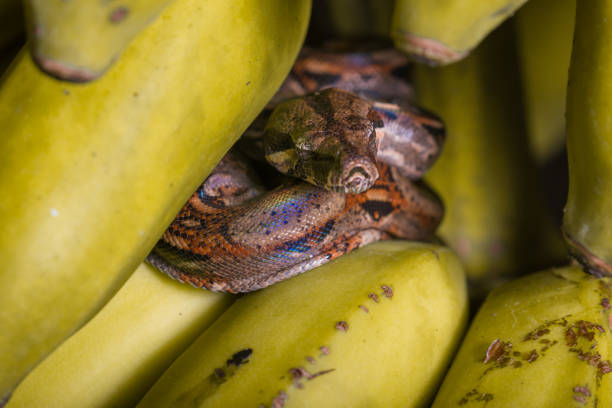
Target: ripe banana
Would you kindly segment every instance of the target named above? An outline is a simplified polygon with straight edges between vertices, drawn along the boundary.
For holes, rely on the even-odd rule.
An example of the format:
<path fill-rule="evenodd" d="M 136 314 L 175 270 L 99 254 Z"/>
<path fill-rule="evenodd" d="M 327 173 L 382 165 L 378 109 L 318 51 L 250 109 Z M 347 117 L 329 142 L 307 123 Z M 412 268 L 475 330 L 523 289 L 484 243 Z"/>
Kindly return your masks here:
<path fill-rule="evenodd" d="M 58 78 L 77 82 L 90 81 L 100 76 L 118 57 L 127 44 L 173 0 L 124 0 L 120 2 L 104 1 L 27 0 L 23 0 L 26 10 L 28 33 L 33 58 L 44 71 Z"/>
<path fill-rule="evenodd" d="M 612 275 L 612 226 L 612 195 L 608 190 L 612 181 L 612 126 L 610 120 L 610 112 L 612 108 L 612 45 L 608 40 L 612 34 L 612 0 L 605 0 L 594 2 L 577 2 L 575 35 L 570 68 L 567 101 L 567 141 L 569 168 L 569 192 L 563 221 L 565 237 L 571 252 L 586 268 L 596 274 Z"/>
<path fill-rule="evenodd" d="M 451 63 L 463 58 L 491 31 L 515 12 L 526 0 L 492 0 L 484 1 L 446 0 L 396 0 L 392 21 L 391 35 L 397 48 L 413 55 L 417 58 L 434 65 Z"/>
<path fill-rule="evenodd" d="M 209 0 L 203 5 L 201 0 L 175 0 L 126 50 L 120 60 L 99 80 L 85 85 L 60 82 L 40 72 L 23 51 L 3 78 L 0 90 L 0 216 L 0 351 L 0 399 L 12 390 L 25 373 L 98 310 L 145 257 L 192 192 L 273 95 L 291 67 L 305 34 L 311 1 L 257 0 Z"/>
<path fill-rule="evenodd" d="M 485 293 L 500 280 L 517 273 L 548 265 L 553 260 L 564 257 L 562 238 L 546 215 L 535 184 L 534 164 L 530 161 L 521 105 L 520 83 L 516 69 L 516 58 L 512 24 L 505 24 L 489 36 L 467 59 L 450 66 L 438 68 L 415 66 L 414 78 L 416 96 L 420 104 L 436 112 L 444 119 L 448 134 L 443 154 L 425 178 L 440 195 L 446 207 L 446 215 L 440 227 L 439 234 L 457 253 L 464 263 L 468 276 L 475 285 L 472 295 L 478 298 L 480 290 Z"/>
<path fill-rule="evenodd" d="M 539 272 L 504 285 L 491 293 L 477 314 L 436 397 L 433 408 L 463 407 L 509 408 L 574 407 L 609 407 L 612 403 L 612 314 L 610 300 L 612 296 L 612 278 L 596 279 L 582 272 L 579 267 L 572 266 Z"/>
<path fill-rule="evenodd" d="M 514 21 L 516 25 L 519 58 L 527 125 L 530 145 L 536 163 L 543 164 L 562 151 L 565 144 L 565 103 L 574 24 L 576 0 L 532 0 L 519 10 Z"/>
<path fill-rule="evenodd" d="M 83 327 L 69 338 L 28 374 L 15 390 L 8 402 L 7 408 L 32 408 L 133 407 L 162 373 L 181 352 L 232 303 L 234 298 L 230 295 L 205 291 L 181 284 L 167 277 L 148 264 L 143 263 L 103 309 Z"/>
<path fill-rule="evenodd" d="M 413 242 L 387 241 L 362 248 L 309 272 L 239 299 L 177 359 L 145 396 L 137 407 L 341 407 L 410 407 L 425 406 L 430 400 L 463 331 L 467 309 L 464 275 L 456 256 L 447 248 Z"/>

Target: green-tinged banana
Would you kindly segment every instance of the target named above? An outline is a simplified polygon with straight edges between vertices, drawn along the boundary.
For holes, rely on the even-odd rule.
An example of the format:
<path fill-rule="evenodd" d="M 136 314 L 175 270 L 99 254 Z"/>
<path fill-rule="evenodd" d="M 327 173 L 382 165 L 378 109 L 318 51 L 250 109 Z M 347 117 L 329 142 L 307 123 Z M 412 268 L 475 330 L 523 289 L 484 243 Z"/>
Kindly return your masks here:
<path fill-rule="evenodd" d="M 172 361 L 208 326 L 230 305 L 234 298 L 230 295 L 205 291 L 181 284 L 167 277 L 149 265 L 142 263 L 117 293 L 94 318 L 64 342 L 40 364 L 28 374 L 15 390 L 8 402 L 6 408 L 32 408 L 131 407 L 135 405 Z"/>
<path fill-rule="evenodd" d="M 463 271 L 455 255 L 448 248 L 411 242 L 390 241 L 367 246 L 311 271 L 239 299 L 177 359 L 145 396 L 137 407 L 359 407 L 415 407 L 428 405 L 460 337 L 466 320 L 467 304 Z"/>
<path fill-rule="evenodd" d="M 536 273 L 506 284 L 491 293 L 477 314 L 436 397 L 433 408 L 465 407 L 516 408 L 564 407 L 568 408 L 607 407 L 612 406 L 612 315 L 611 310 L 612 282 L 610 278 L 596 279 L 582 272 L 579 267 L 565 267 Z"/>
<path fill-rule="evenodd" d="M 99 1 L 31 0 L 24 0 L 32 56 L 41 69 L 57 78 L 78 82 L 89 81 L 98 77 L 116 60 L 123 49 L 143 28 L 154 20 L 158 15 L 172 0 L 145 0 Z M 207 8 L 207 3 L 203 2 L 202 7 Z"/>
<path fill-rule="evenodd" d="M 380 38 L 388 38 L 390 29 L 394 0 L 313 0 L 313 13 L 309 35 L 309 39 L 320 39 L 355 38 L 362 39 L 375 37 Z"/>
<path fill-rule="evenodd" d="M 463 58 L 491 31 L 515 12 L 527 0 L 469 0 L 396 0 L 392 21 L 391 35 L 397 48 L 406 52 L 419 59 L 435 65 L 452 63 Z"/>
<path fill-rule="evenodd" d="M 431 109 L 444 119 L 448 135 L 443 154 L 426 177 L 445 202 L 446 214 L 439 231 L 440 236 L 456 251 L 466 267 L 468 277 L 485 292 L 501 278 L 548 265 L 553 261 L 565 256 L 561 235 L 548 218 L 537 190 L 534 166 L 530 159 L 521 105 L 520 83 L 517 71 L 512 24 L 505 24 L 489 36 L 467 59 L 450 66 L 438 68 L 415 66 L 414 81 L 418 103 Z M 471 293 L 477 296 L 480 288 Z"/>
<path fill-rule="evenodd" d="M 85 85 L 60 82 L 39 71 L 25 52 L 21 53 L 5 75 L 0 88 L 0 260 L 0 398 L 10 392 L 27 371 L 95 313 L 110 298 L 151 249 L 184 203 L 276 91 L 297 55 L 308 21 L 311 1 L 257 0 L 175 0 L 125 51 L 122 58 L 100 80 Z"/>
<path fill-rule="evenodd" d="M 587 269 L 596 274 L 612 275 L 612 119 L 610 115 L 612 108 L 612 43 L 608 40 L 612 34 L 612 0 L 576 2 L 576 25 L 569 77 L 566 114 L 567 120 L 567 141 L 569 168 L 569 191 L 563 223 L 566 240 L 571 252 Z"/>
<path fill-rule="evenodd" d="M 537 163 L 543 164 L 560 152 L 565 144 L 565 107 L 568 73 L 571 51 L 574 23 L 576 0 L 532 0 L 519 10 L 514 20 L 516 25 L 521 76 L 530 146 Z"/>

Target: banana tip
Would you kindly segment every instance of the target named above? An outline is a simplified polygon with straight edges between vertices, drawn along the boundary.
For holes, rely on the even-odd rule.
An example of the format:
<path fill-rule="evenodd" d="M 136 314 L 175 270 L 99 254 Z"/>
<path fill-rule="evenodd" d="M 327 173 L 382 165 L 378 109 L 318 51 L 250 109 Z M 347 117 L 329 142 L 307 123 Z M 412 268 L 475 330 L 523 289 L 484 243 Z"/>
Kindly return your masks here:
<path fill-rule="evenodd" d="M 37 66 L 45 73 L 57 79 L 71 82 L 82 83 L 92 81 L 100 76 L 100 72 L 95 72 L 85 68 L 80 67 L 76 67 L 70 64 L 52 59 L 42 55 L 32 50 L 32 57 Z"/>
<path fill-rule="evenodd" d="M 391 34 L 396 48 L 412 56 L 413 59 L 433 66 L 444 65 L 459 61 L 469 54 L 469 50 L 463 51 L 456 51 L 451 49 L 446 45 L 436 40 L 419 36 L 402 30 L 397 30 Z"/>
<path fill-rule="evenodd" d="M 569 234 L 565 225 L 562 227 L 562 232 L 566 245 L 571 256 L 580 263 L 585 271 L 597 277 L 612 276 L 612 266 L 602 259 L 593 253 L 584 245 Z"/>

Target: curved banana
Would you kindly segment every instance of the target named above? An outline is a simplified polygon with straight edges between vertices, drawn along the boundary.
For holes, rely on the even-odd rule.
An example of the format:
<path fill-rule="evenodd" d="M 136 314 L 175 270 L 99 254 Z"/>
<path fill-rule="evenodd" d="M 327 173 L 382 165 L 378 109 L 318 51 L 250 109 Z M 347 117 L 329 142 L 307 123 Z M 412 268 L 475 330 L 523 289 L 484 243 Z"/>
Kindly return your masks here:
<path fill-rule="evenodd" d="M 24 0 L 27 19 L 28 33 L 32 55 L 38 66 L 50 75 L 60 79 L 77 82 L 86 82 L 99 77 L 115 61 L 126 46 L 143 28 L 154 20 L 158 15 L 172 0 L 122 0 L 121 2 L 103 1 Z"/>
<path fill-rule="evenodd" d="M 491 31 L 515 12 L 527 0 L 489 0 L 485 1 L 447 0 L 396 0 L 392 20 L 391 35 L 397 48 L 410 54 L 419 59 L 434 65 L 443 65 L 458 61 L 466 56 Z"/>
<path fill-rule="evenodd" d="M 612 185 L 612 126 L 610 122 L 610 110 L 612 106 L 612 45 L 606 39 L 612 37 L 612 0 L 603 0 L 595 2 L 577 2 L 576 11 L 576 25 L 570 69 L 567 102 L 567 141 L 570 183 L 563 224 L 566 241 L 571 252 L 587 269 L 597 275 L 612 275 L 612 195 L 610 189 Z"/>
<path fill-rule="evenodd" d="M 501 280 L 525 271 L 549 265 L 551 261 L 564 258 L 565 253 L 561 236 L 547 216 L 533 176 L 535 172 L 534 165 L 530 158 L 521 105 L 520 82 L 516 68 L 516 59 L 513 27 L 507 23 L 490 36 L 466 59 L 450 66 L 435 68 L 415 66 L 414 81 L 417 98 L 420 104 L 438 113 L 445 121 L 448 137 L 441 157 L 426 176 L 430 184 L 440 195 L 446 207 L 446 214 L 438 233 L 457 253 L 464 263 L 468 276 L 476 286 L 471 294 L 485 293 Z"/>
<path fill-rule="evenodd" d="M 403 241 L 389 241 L 370 245 L 352 252 L 316 269 L 239 299 L 177 359 L 139 403 L 138 407 L 322 407 L 425 407 L 431 399 L 463 330 L 467 315 L 467 301 L 463 271 L 455 255 L 445 247 Z"/>
<path fill-rule="evenodd" d="M 177 0 L 126 49 L 123 56 L 103 78 L 85 85 L 60 82 L 39 71 L 24 51 L 5 74 L 0 90 L 0 210 L 0 293 L 0 400 L 36 363 L 99 310 L 149 252 L 182 205 L 277 90 L 292 65 L 305 34 L 311 1 L 257 0 L 209 0 L 204 8 L 200 0 Z"/>
<path fill-rule="evenodd" d="M 503 285 L 492 292 L 478 312 L 436 397 L 433 408 L 461 407 L 466 408 L 514 408 L 567 407 L 584 408 L 607 407 L 612 404 L 612 337 L 611 328 L 612 316 L 610 302 L 612 298 L 612 279 L 596 279 L 582 272 L 577 266 L 542 271 Z"/>
<path fill-rule="evenodd" d="M 135 405 L 173 360 L 232 303 L 234 298 L 229 295 L 210 292 L 183 285 L 166 277 L 150 265 L 143 263 L 98 314 L 62 344 L 25 377 L 13 393 L 5 408 L 32 408 L 131 407 Z"/>

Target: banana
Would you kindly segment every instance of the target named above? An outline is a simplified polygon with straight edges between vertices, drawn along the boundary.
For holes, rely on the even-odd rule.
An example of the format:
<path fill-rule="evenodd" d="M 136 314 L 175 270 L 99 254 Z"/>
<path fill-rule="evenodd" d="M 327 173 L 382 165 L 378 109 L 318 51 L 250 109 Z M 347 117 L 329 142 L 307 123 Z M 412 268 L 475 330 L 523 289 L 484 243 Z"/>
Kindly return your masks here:
<path fill-rule="evenodd" d="M 455 255 L 445 247 L 404 241 L 388 241 L 367 246 L 309 272 L 239 299 L 176 360 L 139 403 L 137 407 L 354 407 L 361 406 L 408 407 L 425 406 L 432 396 L 462 333 L 467 314 L 467 304 L 463 271 Z"/>
<path fill-rule="evenodd" d="M 532 0 L 519 10 L 514 21 L 516 25 L 519 59 L 530 148 L 537 163 L 542 165 L 561 152 L 565 144 L 565 103 L 575 15 L 576 0 Z"/>
<path fill-rule="evenodd" d="M 0 90 L 0 200 L 0 351 L 0 400 L 35 364 L 88 319 L 110 298 L 148 253 L 189 196 L 277 90 L 292 65 L 304 37 L 310 10 L 310 1 L 258 0 L 208 0 L 204 6 L 201 0 L 176 0 L 126 49 L 122 58 L 100 80 L 85 85 L 59 82 L 38 70 L 27 53 L 22 51 L 3 78 Z"/>
<path fill-rule="evenodd" d="M 101 311 L 84 326 L 62 344 L 25 377 L 15 390 L 5 408 L 30 408 L 131 407 L 135 405 L 172 361 L 208 326 L 231 304 L 234 298 L 230 295 L 205 291 L 181 284 L 167 277 L 148 264 L 143 263 Z"/>
<path fill-rule="evenodd" d="M 392 18 L 391 35 L 397 48 L 433 65 L 443 65 L 458 61 L 466 56 L 491 31 L 515 12 L 527 0 L 489 0 L 485 1 L 475 0 L 470 1 L 460 0 L 396 0 Z"/>
<path fill-rule="evenodd" d="M 100 76 L 118 57 L 127 44 L 173 0 L 124 0 L 120 2 L 106 1 L 25 0 L 24 0 L 27 18 L 28 34 L 31 44 L 32 55 L 39 67 L 49 74 L 61 79 L 78 82 L 90 81 Z"/>
<path fill-rule="evenodd" d="M 571 60 L 567 96 L 567 143 L 569 167 L 569 191 L 563 222 L 564 234 L 571 253 L 590 271 L 598 275 L 612 275 L 612 229 L 609 225 L 612 221 L 612 195 L 608 190 L 612 182 L 612 127 L 610 123 L 610 110 L 612 106 L 612 46 L 607 40 L 612 34 L 612 0 L 593 2 L 577 2 L 574 43 Z"/>
<path fill-rule="evenodd" d="M 494 290 L 478 312 L 436 397 L 433 408 L 463 407 L 509 408 L 572 407 L 609 407 L 612 403 L 612 315 L 610 307 L 612 296 L 612 278 L 595 279 L 584 273 L 576 265 L 539 272 L 519 279 Z"/>
<path fill-rule="evenodd" d="M 530 160 L 521 104 L 520 83 L 516 69 L 516 58 L 512 24 L 505 24 L 493 33 L 465 60 L 446 67 L 432 68 L 417 65 L 413 76 L 418 103 L 436 112 L 445 120 L 448 136 L 443 153 L 426 177 L 431 186 L 439 193 L 446 207 L 446 215 L 439 229 L 439 235 L 455 250 L 466 266 L 466 273 L 475 286 L 471 294 L 478 297 L 500 281 L 520 272 L 545 266 L 565 255 L 561 236 L 546 214 L 535 184 L 534 163 Z"/>

